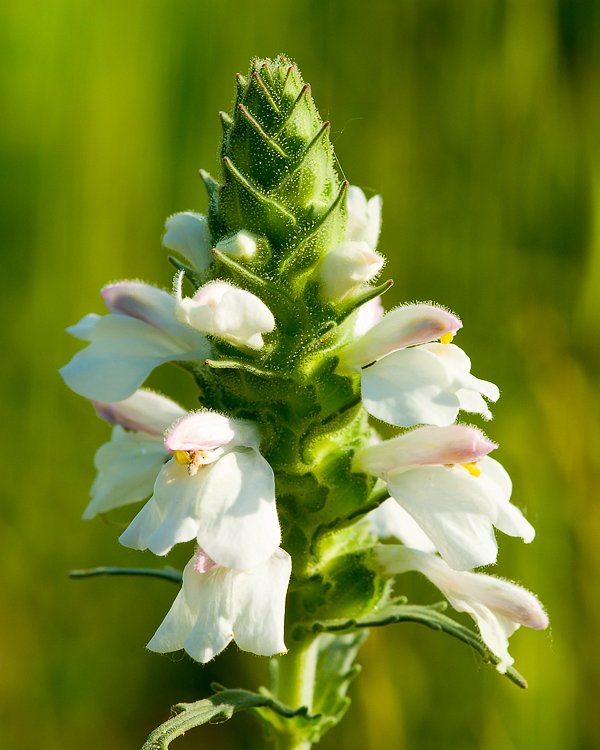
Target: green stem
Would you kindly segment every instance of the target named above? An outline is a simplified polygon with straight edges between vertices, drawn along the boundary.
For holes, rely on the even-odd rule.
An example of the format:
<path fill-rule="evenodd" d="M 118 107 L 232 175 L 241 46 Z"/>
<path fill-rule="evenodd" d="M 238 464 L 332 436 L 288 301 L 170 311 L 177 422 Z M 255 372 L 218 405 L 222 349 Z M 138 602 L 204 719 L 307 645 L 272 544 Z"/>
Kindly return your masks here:
<path fill-rule="evenodd" d="M 311 636 L 296 642 L 287 655 L 279 657 L 279 664 L 276 696 L 278 700 L 293 708 L 304 706 L 312 713 L 312 706 L 319 646 L 319 637 Z M 303 736 L 297 732 L 281 733 L 276 739 L 276 750 L 309 750 L 312 743 Z"/>

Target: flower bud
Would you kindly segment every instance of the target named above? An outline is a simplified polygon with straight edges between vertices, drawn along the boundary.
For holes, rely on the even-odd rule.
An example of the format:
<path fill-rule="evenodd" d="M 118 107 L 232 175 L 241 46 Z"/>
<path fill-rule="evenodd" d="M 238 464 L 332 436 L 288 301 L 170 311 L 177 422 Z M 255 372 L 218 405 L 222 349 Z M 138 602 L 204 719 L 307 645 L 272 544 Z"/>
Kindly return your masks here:
<path fill-rule="evenodd" d="M 215 335 L 229 341 L 233 344 L 247 346 L 253 349 L 260 349 L 263 345 L 262 333 L 273 331 L 275 325 L 275 320 L 269 308 L 255 295 L 247 291 L 237 288 L 226 282 L 218 281 L 210 282 L 199 289 L 193 298 L 183 298 L 181 292 L 182 274 L 178 273 L 175 279 L 176 315 L 178 320 L 191 326 L 197 330 Z"/>
<path fill-rule="evenodd" d="M 254 260 L 257 254 L 258 250 L 257 238 L 253 235 L 243 230 L 233 236 L 216 244 L 216 250 L 228 256 L 237 260 L 245 260 L 247 261 Z"/>
<path fill-rule="evenodd" d="M 383 257 L 374 252 L 365 241 L 358 242 L 345 242 L 328 253 L 324 258 L 319 269 L 319 276 L 322 286 L 322 295 L 326 298 L 340 301 L 352 295 L 361 285 L 374 277 L 382 268 L 384 261 Z"/>

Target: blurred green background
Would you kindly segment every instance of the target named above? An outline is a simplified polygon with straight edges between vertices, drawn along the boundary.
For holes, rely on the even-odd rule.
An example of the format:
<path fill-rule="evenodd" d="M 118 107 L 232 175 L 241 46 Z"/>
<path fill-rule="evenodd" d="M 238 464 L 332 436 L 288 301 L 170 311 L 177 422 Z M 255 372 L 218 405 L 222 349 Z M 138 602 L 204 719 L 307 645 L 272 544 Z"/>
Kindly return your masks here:
<path fill-rule="evenodd" d="M 398 625 L 373 633 L 358 658 L 364 669 L 352 688 L 353 708 L 342 724 L 322 741 L 322 749 L 562 750 L 599 748 L 600 616 L 600 438 L 597 424 L 600 298 L 600 4 L 595 0 L 430 0 L 247 2 L 240 0 L 7 0 L 0 11 L 0 168 L 0 240 L 3 246 L 2 325 L 2 469 L 0 521 L 2 592 L 0 615 L 0 746 L 9 750 L 84 748 L 88 750 L 136 750 L 176 702 L 205 696 L 211 679 L 250 688 L 265 680 L 265 660 L 228 650 L 217 662 L 200 669 L 187 658 L 161 657 L 143 650 L 177 592 L 163 581 L 112 579 L 68 581 L 68 569 L 105 564 L 154 565 L 153 557 L 119 548 L 115 528 L 79 520 L 93 476 L 92 455 L 110 433 L 85 401 L 67 390 L 56 371 L 79 347 L 62 330 L 89 311 L 104 312 L 98 289 L 111 280 L 137 277 L 169 287 L 172 273 L 160 244 L 164 218 L 175 211 L 206 208 L 197 169 L 218 172 L 219 110 L 231 107 L 235 72 L 246 72 L 250 58 L 284 52 L 297 61 L 324 117 L 331 120 L 336 151 L 349 182 L 385 196 L 381 247 L 396 283 L 384 303 L 431 299 L 453 308 L 465 322 L 458 342 L 473 357 L 475 374 L 498 383 L 504 392 L 486 432 L 501 445 L 498 456 L 514 477 L 514 498 L 538 530 L 531 546 L 503 536 L 497 571 L 538 592 L 552 619 L 551 633 L 517 632 L 510 649 L 531 687 L 525 692 L 480 663 L 464 645 L 416 625 Z M 226 725 L 192 731 L 173 747 L 262 748 L 263 740 L 252 718 L 239 715 Z M 184 374 L 167 366 L 150 380 L 193 407 L 193 395 Z M 423 602 L 439 598 L 431 588 L 411 578 L 406 592 Z"/>

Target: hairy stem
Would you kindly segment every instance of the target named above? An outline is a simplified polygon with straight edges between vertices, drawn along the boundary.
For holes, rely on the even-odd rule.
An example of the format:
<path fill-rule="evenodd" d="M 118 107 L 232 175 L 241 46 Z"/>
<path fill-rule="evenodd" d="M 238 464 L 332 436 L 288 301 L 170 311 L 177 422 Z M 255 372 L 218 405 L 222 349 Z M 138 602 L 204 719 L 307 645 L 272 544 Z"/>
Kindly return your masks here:
<path fill-rule="evenodd" d="M 296 643 L 294 647 L 286 655 L 279 657 L 279 665 L 276 696 L 279 701 L 295 708 L 306 706 L 310 714 L 312 709 L 319 645 L 319 637 L 311 636 Z M 307 750 L 313 744 L 295 730 L 288 733 L 281 733 L 276 739 L 277 750 Z"/>

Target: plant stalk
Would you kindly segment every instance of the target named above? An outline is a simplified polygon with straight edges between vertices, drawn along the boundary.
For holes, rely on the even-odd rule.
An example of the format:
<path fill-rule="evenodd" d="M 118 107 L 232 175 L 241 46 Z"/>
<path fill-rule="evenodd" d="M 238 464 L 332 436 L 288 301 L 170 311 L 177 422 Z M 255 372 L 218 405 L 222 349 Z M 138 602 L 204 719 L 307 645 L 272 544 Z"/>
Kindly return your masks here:
<path fill-rule="evenodd" d="M 296 643 L 286 655 L 279 657 L 279 664 L 276 695 L 277 699 L 288 706 L 296 708 L 307 706 L 310 714 L 312 712 L 317 662 L 319 650 L 319 637 L 312 635 Z M 303 734 L 295 731 L 278 734 L 276 738 L 276 750 L 309 750 L 312 744 Z"/>

